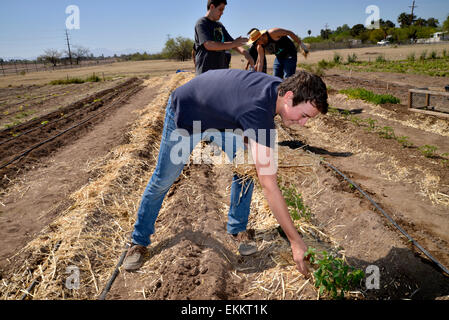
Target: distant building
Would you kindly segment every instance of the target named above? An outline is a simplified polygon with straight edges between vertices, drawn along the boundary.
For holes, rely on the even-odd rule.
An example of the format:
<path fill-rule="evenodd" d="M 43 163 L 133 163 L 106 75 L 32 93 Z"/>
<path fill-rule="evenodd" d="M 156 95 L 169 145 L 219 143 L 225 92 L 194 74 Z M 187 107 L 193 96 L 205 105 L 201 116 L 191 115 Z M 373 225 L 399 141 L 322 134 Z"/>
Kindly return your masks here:
<path fill-rule="evenodd" d="M 433 43 L 437 43 L 443 41 L 449 41 L 449 32 L 435 32 L 432 37 L 427 39 L 419 39 L 415 42 L 418 43 L 422 43 L 426 44 Z"/>
<path fill-rule="evenodd" d="M 449 32 L 437 32 L 435 33 L 434 33 L 432 38 L 430 39 L 434 39 L 434 42 L 445 41 L 449 41 Z"/>
<path fill-rule="evenodd" d="M 349 41 L 351 46 L 357 46 L 362 45 L 362 40 L 356 39 L 352 39 L 350 40 Z"/>

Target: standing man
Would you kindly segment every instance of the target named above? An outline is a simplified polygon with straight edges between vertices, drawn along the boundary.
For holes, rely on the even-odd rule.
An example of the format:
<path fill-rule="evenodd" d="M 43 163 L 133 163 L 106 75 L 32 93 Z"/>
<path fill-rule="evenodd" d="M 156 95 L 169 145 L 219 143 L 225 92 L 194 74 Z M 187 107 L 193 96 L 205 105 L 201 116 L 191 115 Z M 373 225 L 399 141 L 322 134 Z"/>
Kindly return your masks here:
<path fill-rule="evenodd" d="M 289 30 L 275 28 L 268 30 L 263 30 L 261 31 L 256 28 L 252 28 L 249 33 L 250 39 L 248 44 L 257 44 L 258 61 L 256 64 L 256 71 L 262 72 L 261 68 L 263 65 L 263 60 L 267 52 L 276 56 L 273 67 L 273 75 L 281 78 L 282 79 L 289 77 L 296 73 L 297 59 L 297 50 L 295 45 L 291 39 L 292 39 L 303 48 L 305 57 L 307 57 L 309 51 L 296 34 Z"/>
<path fill-rule="evenodd" d="M 195 29 L 196 71 L 198 75 L 208 71 L 216 69 L 225 69 L 229 68 L 230 56 L 229 50 L 234 49 L 244 56 L 249 62 L 254 67 L 254 61 L 246 50 L 242 47 L 249 39 L 240 37 L 234 40 L 229 34 L 225 27 L 219 21 L 224 11 L 227 4 L 227 0 L 208 0 L 206 16 L 202 17 L 196 24 Z"/>
<path fill-rule="evenodd" d="M 212 70 L 196 77 L 191 81 L 175 90 L 168 101 L 161 143 L 156 167 L 142 197 L 132 235 L 132 245 L 128 252 L 124 261 L 124 268 L 128 271 L 136 271 L 143 265 L 147 247 L 151 243 L 150 237 L 155 231 L 155 223 L 165 196 L 182 171 L 197 143 L 204 139 L 213 139 L 223 150 L 231 160 L 236 157 L 237 150 L 243 146 L 245 137 L 249 142 L 249 147 L 263 193 L 274 215 L 290 242 L 293 258 L 299 271 L 305 275 L 309 274 L 304 255 L 307 251 L 307 247 L 294 225 L 277 181 L 277 167 L 274 151 L 276 136 L 274 117 L 279 114 L 285 126 L 297 125 L 304 126 L 307 121 L 320 113 L 326 114 L 328 110 L 328 98 L 326 86 L 321 78 L 305 71 L 301 71 L 282 82 L 280 78 L 257 72 L 231 69 L 229 70 Z M 231 209 L 228 214 L 227 232 L 240 241 L 239 236 L 246 233 L 250 209 L 251 195 L 240 201 L 248 204 L 236 208 L 231 199 Z M 240 130 L 239 136 L 233 133 Z"/>

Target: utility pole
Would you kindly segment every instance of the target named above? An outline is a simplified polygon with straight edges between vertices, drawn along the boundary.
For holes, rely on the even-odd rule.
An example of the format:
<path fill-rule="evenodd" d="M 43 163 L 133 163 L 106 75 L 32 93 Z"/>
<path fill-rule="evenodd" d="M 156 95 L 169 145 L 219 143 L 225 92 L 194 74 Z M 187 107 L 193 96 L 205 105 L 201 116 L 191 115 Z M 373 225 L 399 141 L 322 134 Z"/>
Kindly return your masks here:
<path fill-rule="evenodd" d="M 72 58 L 70 46 L 68 34 L 67 30 L 66 28 L 65 34 L 66 32 L 66 37 L 68 49 L 69 56 L 71 66 L 72 64 Z"/>
<path fill-rule="evenodd" d="M 411 7 L 411 14 L 410 21 L 410 25 L 414 24 L 413 23 L 414 9 L 419 7 L 415 5 L 415 0 L 413 0 L 413 2 L 412 6 L 409 6 L 410 9 Z"/>

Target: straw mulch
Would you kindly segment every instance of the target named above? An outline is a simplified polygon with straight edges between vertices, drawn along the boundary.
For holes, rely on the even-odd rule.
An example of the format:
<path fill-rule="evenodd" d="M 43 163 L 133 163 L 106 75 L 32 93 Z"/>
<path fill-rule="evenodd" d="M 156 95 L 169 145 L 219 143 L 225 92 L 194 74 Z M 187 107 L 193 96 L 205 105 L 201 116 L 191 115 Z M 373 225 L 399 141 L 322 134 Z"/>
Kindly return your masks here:
<path fill-rule="evenodd" d="M 255 275 L 236 271 L 236 276 L 244 278 L 250 283 L 249 289 L 241 294 L 242 298 L 250 297 L 255 294 L 264 299 L 292 299 L 296 300 L 307 299 L 320 299 L 318 291 L 314 286 L 315 280 L 312 272 L 312 278 L 306 279 L 298 272 L 292 258 L 290 244 L 278 234 L 279 224 L 272 214 L 258 182 L 257 175 L 250 152 L 239 150 L 236 159 L 246 159 L 245 164 L 239 160 L 237 164 L 233 163 L 233 171 L 239 175 L 242 180 L 251 179 L 255 182 L 255 189 L 253 197 L 249 227 L 256 230 L 256 240 L 259 245 L 259 252 L 267 252 L 273 267 Z M 324 186 L 320 185 L 318 177 L 318 170 L 320 166 L 320 158 L 301 149 L 293 149 L 287 146 L 278 146 L 278 180 L 280 188 L 294 188 L 300 195 L 306 188 L 308 194 L 317 195 L 324 191 Z M 314 248 L 319 252 L 324 250 L 339 256 L 345 259 L 345 252 L 334 239 L 315 225 L 313 219 L 309 220 L 302 218 L 294 223 L 307 245 Z M 291 141 L 295 140 L 278 124 L 278 140 L 283 141 Z M 348 297 L 361 297 L 360 292 L 349 292 Z M 317 208 L 312 206 L 310 211 L 314 212 Z"/>
<path fill-rule="evenodd" d="M 165 105 L 171 92 L 176 88 L 191 79 L 194 75 L 187 73 L 180 73 L 168 79 L 164 78 L 150 79 L 145 84 L 149 86 L 156 86 L 165 83 L 158 96 L 146 107 L 141 112 L 140 117 L 127 135 L 129 142 L 116 148 L 103 158 L 90 163 L 89 171 L 97 178 L 70 196 L 75 202 L 52 223 L 42 231 L 40 235 L 15 255 L 25 259 L 22 265 L 15 270 L 13 274 L 3 279 L 0 285 L 1 299 L 19 299 L 34 281 L 34 287 L 27 297 L 34 299 L 92 299 L 98 297 L 112 273 L 133 228 L 135 216 L 142 192 L 146 185 L 156 160 L 162 130 Z M 70 267 L 75 267 L 79 270 L 81 286 L 77 289 L 68 289 L 66 285 L 67 280 L 72 273 Z"/>

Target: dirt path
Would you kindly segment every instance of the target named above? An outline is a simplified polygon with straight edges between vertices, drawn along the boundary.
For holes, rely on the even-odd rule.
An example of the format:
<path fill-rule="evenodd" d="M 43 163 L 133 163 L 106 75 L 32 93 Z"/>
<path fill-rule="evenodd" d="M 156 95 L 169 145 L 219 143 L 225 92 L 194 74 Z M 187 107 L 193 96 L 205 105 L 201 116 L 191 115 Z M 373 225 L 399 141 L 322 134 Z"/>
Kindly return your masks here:
<path fill-rule="evenodd" d="M 154 98 L 157 88 L 146 87 L 126 102 L 109 111 L 99 122 L 70 137 L 64 137 L 72 142 L 66 145 L 53 155 L 47 158 L 40 158 L 37 167 L 20 177 L 18 181 L 2 194 L 0 210 L 0 241 L 2 245 L 0 249 L 0 267 L 4 267 L 7 262 L 7 258 L 14 254 L 70 205 L 71 201 L 68 196 L 82 186 L 89 182 L 90 175 L 88 173 L 93 159 L 100 158 L 104 156 L 114 147 L 123 143 L 130 125 L 138 116 L 137 111 L 144 107 Z"/>

